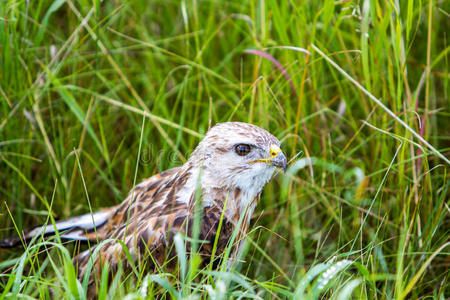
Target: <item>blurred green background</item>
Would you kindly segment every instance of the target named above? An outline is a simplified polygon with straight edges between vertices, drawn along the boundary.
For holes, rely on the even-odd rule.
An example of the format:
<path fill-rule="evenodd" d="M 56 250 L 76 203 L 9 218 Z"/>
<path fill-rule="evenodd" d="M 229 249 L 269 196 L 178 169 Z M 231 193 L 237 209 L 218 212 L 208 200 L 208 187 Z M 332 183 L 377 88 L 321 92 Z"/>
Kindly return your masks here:
<path fill-rule="evenodd" d="M 445 156 L 449 156 L 449 49 L 448 41 L 450 5 L 448 1 L 345 1 L 72 1 L 1 1 L 0 8 L 0 238 L 17 235 L 16 229 L 27 229 L 45 222 L 49 211 L 58 219 L 89 212 L 88 196 L 93 209 L 121 203 L 133 185 L 136 168 L 138 181 L 160 171 L 183 164 L 211 124 L 230 120 L 248 122 L 264 127 L 282 140 L 284 152 L 291 158 L 300 153 L 288 175 L 279 175 L 266 187 L 253 219 L 245 261 L 236 271 L 252 288 L 248 295 L 269 299 L 300 297 L 321 298 L 395 299 L 432 297 L 441 300 L 449 297 L 449 164 L 427 148 L 391 115 L 381 108 L 360 88 L 350 82 L 351 77 Z M 18 290 L 26 296 L 42 297 L 53 273 L 46 268 L 35 280 L 31 271 L 21 274 Z M 24 249 L 0 250 L 1 264 L 0 290 L 10 293 L 13 268 Z M 193 294 L 206 299 L 209 295 L 202 283 L 212 279 L 205 275 L 198 285 L 173 284 L 184 296 Z M 352 264 L 324 283 L 325 274 L 336 262 L 350 260 Z M 226 297 L 237 297 L 249 289 L 238 283 L 226 283 Z M 347 77 L 324 58 L 329 58 L 347 73 Z M 29 265 L 46 263 L 40 255 Z M 121 295 L 133 291 L 133 287 L 125 287 Z"/>

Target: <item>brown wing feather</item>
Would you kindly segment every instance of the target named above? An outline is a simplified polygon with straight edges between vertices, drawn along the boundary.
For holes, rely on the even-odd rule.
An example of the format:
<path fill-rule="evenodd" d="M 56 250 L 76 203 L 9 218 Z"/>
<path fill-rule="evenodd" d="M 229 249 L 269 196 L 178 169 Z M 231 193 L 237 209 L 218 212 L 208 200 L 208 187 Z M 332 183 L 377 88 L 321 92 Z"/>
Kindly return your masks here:
<path fill-rule="evenodd" d="M 116 206 L 108 221 L 98 228 L 96 232 L 92 231 L 86 233 L 86 238 L 91 241 L 104 240 L 111 237 L 117 237 L 125 224 L 131 225 L 129 224 L 136 223 L 132 220 L 139 220 L 144 209 L 148 209 L 150 207 L 156 207 L 161 197 L 156 197 L 155 195 L 157 190 L 163 188 L 167 183 L 170 177 L 177 172 L 180 168 L 173 168 L 158 174 L 156 174 L 149 178 L 144 180 L 131 190 L 128 196 L 120 205 Z"/>
<path fill-rule="evenodd" d="M 176 195 L 185 184 L 189 176 L 189 172 L 181 167 L 168 170 L 144 180 L 133 189 L 122 203 L 112 208 L 107 209 L 107 219 L 95 226 L 75 227 L 61 236 L 68 238 L 76 236 L 78 240 L 101 241 L 111 238 L 119 240 L 124 243 L 135 262 L 144 263 L 149 270 L 153 270 L 164 265 L 170 269 L 174 266 L 176 252 L 172 244 L 175 234 L 179 232 L 188 236 L 192 236 L 192 227 L 194 220 L 193 195 L 191 195 L 190 205 L 177 201 Z M 220 256 L 228 245 L 236 225 L 239 220 L 239 215 L 232 215 L 230 219 L 222 215 L 224 200 L 228 193 L 217 189 L 217 205 L 208 206 L 204 208 L 200 228 L 199 239 L 204 241 L 199 248 L 199 252 L 204 259 L 204 263 L 209 263 L 211 255 Z M 97 258 L 90 255 L 95 251 L 96 245 L 74 257 L 74 261 L 78 267 L 78 275 L 80 279 L 84 277 L 89 261 L 93 259 L 93 269 L 90 274 L 88 295 L 96 296 L 94 276 L 100 276 L 103 263 L 107 263 L 112 274 L 121 263 L 125 268 L 129 267 L 128 261 L 122 248 L 122 244 L 112 240 L 102 245 Z M 248 222 L 244 221 L 239 231 L 236 240 L 236 244 L 245 236 L 248 226 Z M 240 197 L 240 189 L 233 194 L 236 199 Z M 218 232 L 221 218 L 223 219 L 220 232 Z M 190 252 L 190 246 L 187 242 L 187 251 Z M 216 249 L 214 248 L 216 239 L 218 234 Z M 72 217 L 74 224 L 77 219 Z M 233 247 L 233 252 L 239 247 Z"/>
<path fill-rule="evenodd" d="M 176 253 L 173 243 L 173 238 L 178 232 L 188 236 L 192 236 L 192 226 L 194 223 L 194 213 L 187 207 L 180 206 L 169 213 L 143 220 L 130 221 L 126 234 L 125 231 L 125 226 L 119 227 L 112 236 L 121 240 L 124 242 L 135 263 L 144 264 L 149 271 L 153 271 L 162 267 L 169 271 L 174 268 L 176 261 L 174 258 Z M 215 258 L 221 255 L 227 246 L 234 229 L 234 224 L 225 218 L 222 222 L 220 233 L 218 232 L 219 226 L 222 216 L 222 210 L 216 207 L 206 207 L 204 209 L 200 227 L 199 240 L 205 241 L 200 246 L 199 251 L 205 264 L 209 263 L 211 255 L 215 252 Z M 129 267 L 129 263 L 120 244 L 116 242 L 111 242 L 104 245 L 100 251 L 100 255 L 94 259 L 94 269 L 91 274 L 96 274 L 96 276 L 100 276 L 102 265 L 107 262 L 110 270 L 115 271 L 120 263 L 125 268 Z M 85 272 L 90 254 L 82 253 L 79 257 L 79 276 L 83 277 Z M 91 275 L 89 290 L 95 295 L 95 281 Z M 219 234 L 215 251 L 213 251 L 217 233 Z M 187 252 L 190 253 L 190 244 L 187 242 Z M 215 263 L 219 262 L 221 260 L 216 260 Z"/>
<path fill-rule="evenodd" d="M 109 238 L 118 239 L 124 242 L 134 259 L 140 258 L 140 250 L 139 245 L 143 244 L 138 242 L 140 237 L 144 237 L 151 242 L 148 246 L 150 250 L 160 248 L 160 244 L 164 243 L 165 234 L 163 234 L 175 217 L 175 211 L 179 212 L 187 211 L 186 205 L 182 205 L 175 201 L 174 193 L 177 188 L 173 182 L 186 175 L 180 174 L 181 168 L 174 168 L 155 175 L 143 181 L 132 190 L 125 201 L 120 204 L 107 222 L 95 232 L 91 232 L 87 233 L 87 240 L 104 240 Z M 108 262 L 113 270 L 123 258 L 122 247 L 118 242 L 109 242 L 104 245 L 100 251 L 100 257 L 95 259 L 94 263 L 95 269 L 93 273 L 99 272 L 102 262 Z M 83 277 L 87 267 L 91 253 L 96 249 L 94 247 L 79 254 L 74 260 L 77 264 L 79 268 L 79 276 Z M 173 194 L 171 198 L 169 194 Z"/>
<path fill-rule="evenodd" d="M 86 241 L 96 242 L 101 241 L 109 237 L 123 222 L 129 216 L 132 220 L 140 212 L 139 208 L 146 204 L 152 204 L 155 191 L 160 187 L 165 186 L 169 177 L 178 171 L 179 168 L 173 168 L 151 177 L 143 181 L 132 190 L 127 198 L 119 205 L 101 210 L 97 212 L 87 214 L 56 222 L 54 226 L 50 224 L 39 226 L 23 234 L 19 237 L 8 238 L 0 241 L 0 248 L 16 247 L 31 240 L 33 237 L 43 235 L 47 237 L 55 235 L 55 231 L 58 230 L 62 239 Z M 131 208 L 129 215 L 127 211 Z"/>

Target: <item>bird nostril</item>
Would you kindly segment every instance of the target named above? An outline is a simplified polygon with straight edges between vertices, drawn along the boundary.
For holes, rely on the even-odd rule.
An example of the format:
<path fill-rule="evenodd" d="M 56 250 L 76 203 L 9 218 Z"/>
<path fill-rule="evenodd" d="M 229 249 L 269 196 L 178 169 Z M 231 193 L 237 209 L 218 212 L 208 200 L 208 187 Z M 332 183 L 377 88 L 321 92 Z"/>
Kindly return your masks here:
<path fill-rule="evenodd" d="M 275 145 L 271 145 L 270 149 L 269 150 L 271 158 L 274 158 L 278 156 L 278 155 L 281 151 L 282 150 L 278 147 L 280 146 Z"/>

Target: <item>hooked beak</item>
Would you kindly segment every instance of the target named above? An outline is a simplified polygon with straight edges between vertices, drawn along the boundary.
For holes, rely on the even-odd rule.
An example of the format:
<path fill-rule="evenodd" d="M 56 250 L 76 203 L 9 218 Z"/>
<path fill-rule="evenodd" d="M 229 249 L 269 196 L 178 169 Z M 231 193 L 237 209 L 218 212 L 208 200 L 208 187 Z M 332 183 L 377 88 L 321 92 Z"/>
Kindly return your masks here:
<path fill-rule="evenodd" d="M 270 159 L 270 164 L 277 167 L 282 168 L 285 173 L 287 169 L 287 160 L 285 156 L 281 151 L 280 153 L 276 154 L 278 155 Z"/>
<path fill-rule="evenodd" d="M 264 159 L 258 159 L 256 160 L 248 162 L 251 163 L 263 162 L 276 167 L 281 168 L 282 168 L 284 172 L 286 172 L 287 166 L 287 160 L 285 156 L 281 150 L 277 145 L 272 145 L 270 148 L 270 158 Z"/>

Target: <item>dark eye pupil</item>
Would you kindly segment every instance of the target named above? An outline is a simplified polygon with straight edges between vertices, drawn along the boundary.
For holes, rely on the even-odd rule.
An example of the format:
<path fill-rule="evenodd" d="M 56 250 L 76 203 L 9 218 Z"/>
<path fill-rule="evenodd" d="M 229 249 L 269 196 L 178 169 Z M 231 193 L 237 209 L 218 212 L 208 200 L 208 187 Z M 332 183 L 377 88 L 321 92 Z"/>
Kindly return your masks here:
<path fill-rule="evenodd" d="M 243 156 L 247 155 L 250 151 L 250 146 L 245 144 L 241 144 L 237 145 L 235 149 L 237 154 L 241 156 Z"/>

